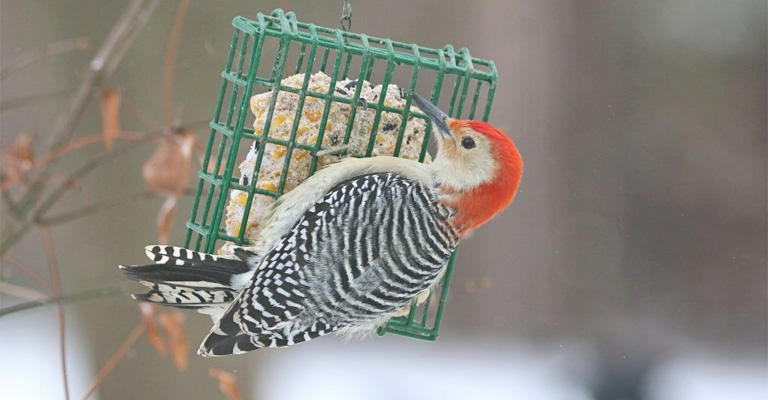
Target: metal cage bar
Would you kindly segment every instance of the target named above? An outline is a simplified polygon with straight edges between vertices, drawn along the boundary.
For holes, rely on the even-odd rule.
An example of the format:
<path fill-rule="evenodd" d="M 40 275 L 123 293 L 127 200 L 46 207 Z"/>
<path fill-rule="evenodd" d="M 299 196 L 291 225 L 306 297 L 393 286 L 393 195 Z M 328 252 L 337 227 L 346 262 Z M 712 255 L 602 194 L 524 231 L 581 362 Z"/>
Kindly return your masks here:
<path fill-rule="evenodd" d="M 222 80 L 206 146 L 206 152 L 200 172 L 184 243 L 185 247 L 212 253 L 225 240 L 240 245 L 249 244 L 244 238 L 249 211 L 256 195 L 277 198 L 283 193 L 293 151 L 306 151 L 313 155 L 308 174 L 313 174 L 318 166 L 316 152 L 323 149 L 323 138 L 333 102 L 351 105 L 343 143 L 349 143 L 362 90 L 363 80 L 371 80 L 375 65 L 383 65 L 382 90 L 377 101 L 366 106 L 375 111 L 365 155 L 370 157 L 383 113 L 396 113 L 402 117 L 393 154 L 399 157 L 407 121 L 411 118 L 421 118 L 427 123 L 419 160 L 424 161 L 433 125 L 423 113 L 410 110 L 412 97 L 407 96 L 405 107 L 401 109 L 385 105 L 384 100 L 388 84 L 395 84 L 412 92 L 418 89 L 426 91 L 422 82 L 427 77 L 435 77 L 429 89 L 431 101 L 447 110 L 455 118 L 480 116 L 488 121 L 496 88 L 497 70 L 493 61 L 472 57 L 466 47 L 457 51 L 450 45 L 437 49 L 323 27 L 297 21 L 295 14 L 277 9 L 268 15 L 259 13 L 254 20 L 238 17 L 233 19 L 234 32 L 226 64 L 221 74 Z M 391 333 L 432 342 L 437 338 L 445 306 L 456 257 L 454 252 L 441 279 L 430 291 L 426 301 L 420 304 L 414 299 L 408 314 L 392 319 L 379 330 L 379 334 Z M 298 95 L 296 115 L 287 140 L 269 136 L 279 91 Z M 297 143 L 297 129 L 306 97 L 321 99 L 325 102 L 316 143 Z M 274 191 L 259 187 L 259 171 L 268 145 L 285 147 L 286 154 L 279 182 Z M 227 200 L 232 189 L 248 194 L 240 226 L 233 237 L 221 226 Z M 250 98 L 258 87 L 262 92 L 271 90 L 272 96 L 261 133 L 247 126 Z M 243 140 L 251 141 L 258 151 L 250 181 L 241 183 L 234 172 L 239 164 L 238 151 Z M 319 71 L 325 72 L 329 66 L 330 86 L 325 94 L 309 90 L 310 74 Z M 338 96 L 333 89 L 338 81 L 348 78 L 357 79 L 352 98 Z M 305 74 L 301 87 L 295 88 L 280 83 L 287 74 L 303 73 Z M 278 41 L 274 61 L 270 66 L 265 46 L 266 39 Z M 409 79 L 397 80 L 395 72 L 410 67 Z M 289 53 L 292 46 L 299 48 L 294 65 L 289 67 Z M 268 76 L 259 75 L 266 65 L 270 67 Z M 448 91 L 443 90 L 449 77 L 453 80 Z M 320 60 L 319 69 L 315 69 L 316 57 Z M 360 68 L 352 66 L 357 59 Z"/>

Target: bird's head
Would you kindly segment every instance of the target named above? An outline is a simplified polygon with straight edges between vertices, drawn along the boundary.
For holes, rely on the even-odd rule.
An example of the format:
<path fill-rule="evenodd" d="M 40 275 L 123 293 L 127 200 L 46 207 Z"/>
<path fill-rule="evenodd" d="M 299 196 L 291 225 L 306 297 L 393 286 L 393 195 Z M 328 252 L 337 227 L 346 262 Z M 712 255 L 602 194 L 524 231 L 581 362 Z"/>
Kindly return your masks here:
<path fill-rule="evenodd" d="M 413 92 L 413 99 L 418 107 L 432 121 L 433 133 L 438 145 L 437 155 L 431 166 L 445 202 L 457 211 L 453 224 L 460 232 L 465 233 L 481 225 L 499 213 L 512 202 L 517 191 L 523 170 L 523 162 L 519 152 L 512 140 L 501 131 L 488 123 L 479 121 L 453 119 L 427 100 Z"/>

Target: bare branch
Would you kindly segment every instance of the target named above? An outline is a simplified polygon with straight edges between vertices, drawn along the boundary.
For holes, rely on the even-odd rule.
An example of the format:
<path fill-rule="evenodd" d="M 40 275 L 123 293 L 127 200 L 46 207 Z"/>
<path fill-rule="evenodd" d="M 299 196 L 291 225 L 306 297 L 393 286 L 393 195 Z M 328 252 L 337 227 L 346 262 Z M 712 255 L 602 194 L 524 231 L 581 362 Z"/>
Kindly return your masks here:
<path fill-rule="evenodd" d="M 79 180 L 85 175 L 96 168 L 114 159 L 117 155 L 137 147 L 144 142 L 132 142 L 121 146 L 117 146 L 111 153 L 103 153 L 95 157 L 72 173 L 44 200 L 36 208 L 31 219 L 27 219 L 22 222 L 19 227 L 3 236 L 2 242 L 0 242 L 0 256 L 4 255 L 15 243 L 23 237 L 32 225 L 38 222 L 42 215 L 54 205 L 67 191 L 71 186 L 71 182 Z"/>
<path fill-rule="evenodd" d="M 53 126 L 50 141 L 50 149 L 58 148 L 68 142 L 74 131 L 75 127 L 94 92 L 112 73 L 122 59 L 123 56 L 147 21 L 160 0 L 133 0 L 119 19 L 91 62 L 87 74 L 71 102 L 69 109 L 60 114 Z"/>
<path fill-rule="evenodd" d="M 38 102 L 52 100 L 65 95 L 71 92 L 71 89 L 65 89 L 47 93 L 37 94 L 5 100 L 0 102 L 0 112 L 20 107 L 22 107 L 38 103 Z"/>
<path fill-rule="evenodd" d="M 64 389 L 65 399 L 70 400 L 70 393 L 68 380 L 68 376 L 66 352 L 66 327 L 64 309 L 62 305 L 57 305 L 57 316 L 59 328 L 60 350 L 60 362 Z"/>
<path fill-rule="evenodd" d="M 136 107 L 127 97 L 123 103 L 124 107 L 124 111 L 129 113 L 138 121 L 144 124 L 152 130 L 162 131 L 164 127 L 161 123 L 155 120 Z"/>
<path fill-rule="evenodd" d="M 135 38 L 138 33 L 145 24 L 160 0 L 132 0 L 113 28 L 93 59 L 90 64 L 90 68 L 69 104 L 69 108 L 65 109 L 56 119 L 51 132 L 48 149 L 54 150 L 68 143 L 89 101 L 97 87 L 110 76 Z M 42 195 L 44 187 L 43 183 L 55 162 L 50 162 L 44 167 L 21 199 L 19 214 L 24 218 Z M 15 244 L 17 234 L 14 232 L 0 244 L 0 254 L 4 254 L 9 240 Z M 25 231 L 29 228 L 23 226 L 21 230 Z"/>
<path fill-rule="evenodd" d="M 50 278 L 53 295 L 57 297 L 61 296 L 62 290 L 59 267 L 55 249 L 51 232 L 46 228 L 41 228 L 43 236 L 50 272 Z M 69 389 L 66 358 L 66 336 L 65 317 L 63 307 L 60 303 L 57 307 L 57 314 L 59 327 L 60 345 L 60 360 L 65 398 L 69 400 Z"/>
<path fill-rule="evenodd" d="M 68 176 L 57 189 L 37 206 L 32 218 L 28 218 L 22 219 L 23 214 L 17 211 L 18 215 L 19 225 L 11 229 L 3 231 L 4 233 L 0 242 L 0 256 L 2 256 L 27 233 L 30 228 L 71 186 L 71 182 L 77 181 L 85 175 L 97 167 L 116 158 L 116 156 L 122 153 L 136 148 L 141 144 L 160 134 L 156 132 L 143 135 L 145 140 L 136 137 L 136 142 L 117 146 L 111 153 L 104 153 L 82 166 L 77 170 Z M 182 126 L 190 127 L 208 124 L 208 120 L 197 120 Z M 35 203 L 27 206 L 30 208 L 34 207 Z M 22 204 L 20 201 L 15 204 Z"/>
<path fill-rule="evenodd" d="M 52 291 L 50 284 L 40 273 L 29 265 L 22 261 L 10 255 L 4 255 L 0 260 L 13 266 L 40 284 L 44 288 L 48 291 Z"/>
<path fill-rule="evenodd" d="M 52 297 L 44 300 L 27 302 L 0 309 L 0 317 L 20 312 L 43 307 L 55 304 L 64 304 L 72 302 L 129 293 L 129 283 L 117 285 L 108 287 L 93 289 L 69 295 L 58 297 Z"/>
<path fill-rule="evenodd" d="M 163 88 L 164 110 L 167 128 L 173 126 L 174 115 L 173 110 L 173 89 L 174 68 L 182 31 L 187 12 L 190 2 L 189 0 L 182 0 L 179 4 L 177 10 L 174 23 L 167 47 L 163 72 Z"/>
<path fill-rule="evenodd" d="M 118 155 L 133 149 L 144 143 L 144 141 L 131 142 L 121 146 L 117 146 L 112 152 L 105 152 L 94 158 L 69 175 L 70 179 L 77 180 L 96 168 L 112 160 Z M 40 205 L 37 209 L 33 218 L 34 221 L 39 221 L 42 215 L 56 203 L 59 199 L 70 188 L 66 181 L 55 189 Z"/>
<path fill-rule="evenodd" d="M 37 61 L 44 60 L 63 54 L 74 51 L 81 51 L 87 49 L 89 45 L 87 38 L 76 38 L 63 40 L 51 43 L 44 47 L 21 54 L 10 61 L 7 66 L 0 71 L 0 81 L 4 80 L 18 71 Z"/>
<path fill-rule="evenodd" d="M 27 222 L 22 223 L 20 227 L 12 231 L 6 231 L 7 233 L 3 235 L 2 240 L 0 243 L 0 256 L 2 256 L 20 239 L 24 236 L 31 226 L 31 222 L 25 221 Z M 0 315 L 2 315 L 1 311 Z"/>
<path fill-rule="evenodd" d="M 138 324 L 136 324 L 127 337 L 94 378 L 86 392 L 81 398 L 84 400 L 88 399 L 110 374 L 130 349 L 141 336 L 144 331 L 144 324 L 141 320 Z"/>
<path fill-rule="evenodd" d="M 51 162 L 70 152 L 86 146 L 103 142 L 103 132 L 80 137 L 71 141 L 66 145 L 50 152 L 41 157 L 38 163 L 40 165 Z M 119 140 L 132 141 L 141 141 L 145 140 L 152 135 L 147 135 L 137 132 L 128 132 L 124 131 L 115 139 Z"/>
<path fill-rule="evenodd" d="M 150 191 L 144 191 L 142 192 L 130 193 L 117 196 L 104 200 L 92 203 L 77 209 L 49 217 L 41 216 L 38 222 L 43 226 L 50 226 L 60 224 L 106 209 L 134 202 L 160 198 L 158 195 Z M 189 189 L 184 195 L 191 195 L 193 192 Z"/>
<path fill-rule="evenodd" d="M 8 294 L 14 296 L 36 301 L 41 301 L 47 298 L 48 296 L 36 290 L 24 287 L 1 281 L 0 282 L 0 293 Z"/>
<path fill-rule="evenodd" d="M 57 297 L 61 296 L 62 290 L 58 262 L 55 251 L 52 235 L 49 229 L 45 228 L 41 228 L 41 232 L 43 236 L 49 268 L 52 293 L 53 296 Z"/>

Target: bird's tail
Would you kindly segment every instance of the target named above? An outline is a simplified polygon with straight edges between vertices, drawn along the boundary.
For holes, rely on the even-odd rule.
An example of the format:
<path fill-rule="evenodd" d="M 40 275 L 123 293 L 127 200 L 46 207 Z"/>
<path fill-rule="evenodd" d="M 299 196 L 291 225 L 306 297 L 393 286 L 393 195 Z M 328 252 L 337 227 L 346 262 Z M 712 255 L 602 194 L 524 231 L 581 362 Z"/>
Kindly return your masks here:
<path fill-rule="evenodd" d="M 169 306 L 192 309 L 214 316 L 225 309 L 241 289 L 237 283 L 243 281 L 243 276 L 252 272 L 249 263 L 255 254 L 243 249 L 237 249 L 235 257 L 215 256 L 178 247 L 156 245 L 145 247 L 147 255 L 154 264 L 135 266 L 120 265 L 120 268 L 128 278 L 137 281 L 151 289 L 146 293 L 132 296 L 136 300 Z"/>

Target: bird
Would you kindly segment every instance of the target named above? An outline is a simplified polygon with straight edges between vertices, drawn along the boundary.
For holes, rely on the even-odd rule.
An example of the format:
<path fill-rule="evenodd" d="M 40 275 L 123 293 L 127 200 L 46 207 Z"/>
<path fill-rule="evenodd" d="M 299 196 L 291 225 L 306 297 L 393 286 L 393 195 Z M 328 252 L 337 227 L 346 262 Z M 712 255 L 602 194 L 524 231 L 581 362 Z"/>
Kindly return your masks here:
<path fill-rule="evenodd" d="M 471 232 L 503 211 L 515 198 L 523 172 L 523 160 L 515 144 L 505 133 L 486 122 L 451 118 L 431 102 L 414 92 L 412 98 L 425 117 L 431 121 L 437 146 L 436 158 L 429 164 L 392 157 L 348 158 L 324 168 L 278 199 L 258 240 L 250 246 L 235 248 L 234 256 L 220 256 L 164 245 L 147 246 L 145 250 L 153 264 L 137 266 L 120 265 L 126 276 L 150 288 L 148 293 L 133 296 L 136 300 L 198 311 L 211 316 L 214 324 L 197 352 L 205 357 L 239 354 L 266 347 L 286 347 L 329 334 L 360 335 L 374 331 L 414 299 L 434 285 L 460 241 Z"/>

